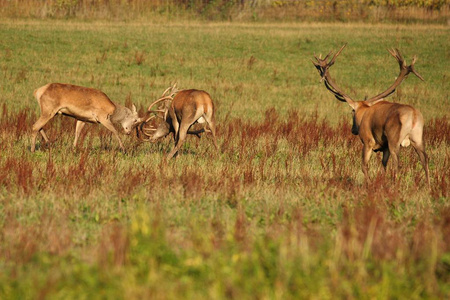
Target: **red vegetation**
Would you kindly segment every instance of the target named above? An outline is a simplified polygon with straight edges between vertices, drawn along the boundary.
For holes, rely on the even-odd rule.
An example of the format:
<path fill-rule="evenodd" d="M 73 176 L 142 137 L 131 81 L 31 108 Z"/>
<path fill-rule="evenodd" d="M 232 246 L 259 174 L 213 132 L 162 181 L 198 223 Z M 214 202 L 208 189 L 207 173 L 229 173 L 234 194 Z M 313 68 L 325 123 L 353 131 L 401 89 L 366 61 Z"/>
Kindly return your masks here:
<path fill-rule="evenodd" d="M 103 195 L 101 201 L 112 201 L 118 205 L 117 211 L 125 210 L 128 201 L 135 201 L 134 195 L 156 205 L 163 212 L 167 200 L 184 199 L 178 204 L 200 206 L 204 201 L 217 200 L 219 218 L 221 210 L 233 210 L 232 237 L 246 251 L 251 249 L 255 227 L 263 226 L 268 240 L 275 240 L 289 232 L 287 243 L 296 249 L 305 245 L 316 251 L 329 240 L 329 233 L 324 228 L 335 230 L 341 260 L 356 261 L 371 258 L 378 260 L 422 260 L 431 252 L 439 254 L 450 250 L 450 212 L 444 201 L 449 195 L 450 162 L 449 153 L 438 149 L 448 147 L 450 136 L 448 118 L 431 119 L 426 125 L 425 137 L 433 159 L 440 162 L 432 166 L 432 190 L 426 192 L 422 171 L 412 150 L 403 150 L 402 168 L 397 181 L 381 172 L 381 161 L 377 158 L 378 170 L 374 169 L 371 182 L 362 184 L 360 166 L 360 140 L 351 135 L 349 120 L 341 120 L 335 128 L 317 115 L 305 116 L 294 109 L 284 116 L 273 109 L 268 109 L 260 122 L 231 118 L 219 127 L 219 144 L 222 152 L 218 154 L 202 147 L 211 143 L 191 136 L 188 141 L 197 144 L 181 155 L 209 161 L 207 165 L 185 164 L 180 159 L 168 164 L 142 160 L 123 164 L 137 155 L 159 152 L 164 155 L 161 144 L 143 144 L 127 141 L 133 153 L 123 158 L 110 146 L 111 135 L 100 128 L 86 130 L 82 138 L 89 143 L 73 151 L 71 147 L 75 122 L 66 118 L 56 118 L 49 126 L 48 132 L 52 142 L 48 149 L 41 148 L 35 155 L 28 152 L 30 129 L 36 117 L 27 109 L 11 114 L 4 105 L 0 122 L 1 149 L 0 168 L 0 185 L 3 191 L 24 199 L 36 198 L 44 194 L 70 200 L 65 209 L 72 212 L 74 219 L 85 217 L 106 223 L 97 248 L 99 264 L 105 266 L 121 266 L 127 262 L 127 254 L 130 242 L 126 228 L 116 223 L 110 224 L 111 217 L 97 205 L 92 205 L 92 195 Z M 65 224 L 67 216 L 51 216 L 43 212 L 38 226 L 19 223 L 16 216 L 8 215 L 0 231 L 0 240 L 9 247 L 0 247 L 0 255 L 17 262 L 28 262 L 38 250 L 62 255 L 71 245 L 71 233 Z M 215 249 L 225 246 L 226 220 L 220 219 L 209 221 L 209 240 Z M 412 193 L 421 193 L 426 196 L 422 203 L 416 199 L 417 213 L 408 204 Z M 431 201 L 442 209 L 436 214 L 426 201 Z M 81 210 L 74 199 L 86 199 Z M 252 219 L 257 210 L 260 220 Z M 438 265 L 444 271 L 446 265 Z M 2 205 L 11 205 L 2 200 Z"/>

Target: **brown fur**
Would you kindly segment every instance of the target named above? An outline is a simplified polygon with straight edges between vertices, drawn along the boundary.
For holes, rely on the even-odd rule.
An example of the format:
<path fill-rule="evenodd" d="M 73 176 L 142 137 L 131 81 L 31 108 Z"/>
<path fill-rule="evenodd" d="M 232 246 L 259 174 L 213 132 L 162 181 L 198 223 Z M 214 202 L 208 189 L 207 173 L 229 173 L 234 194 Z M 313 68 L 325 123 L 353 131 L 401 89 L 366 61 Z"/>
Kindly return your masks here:
<path fill-rule="evenodd" d="M 167 155 L 167 159 L 171 159 L 178 151 L 184 142 L 189 129 L 191 125 L 200 120 L 208 124 L 213 136 L 213 142 L 216 149 L 219 149 L 216 140 L 215 114 L 213 101 L 208 93 L 200 90 L 191 89 L 189 90 L 181 90 L 174 98 L 169 109 L 168 113 L 171 119 L 174 130 L 175 145 L 171 152 Z"/>
<path fill-rule="evenodd" d="M 424 123 L 422 115 L 418 110 L 409 105 L 381 101 L 372 105 L 363 101 L 359 102 L 355 102 L 352 107 L 355 111 L 354 124 L 358 131 L 353 133 L 358 134 L 363 144 L 362 159 L 362 169 L 366 178 L 368 178 L 368 164 L 372 151 L 383 151 L 383 156 L 382 162 L 385 170 L 389 159 L 391 156 L 395 172 L 398 168 L 398 154 L 401 146 L 409 146 L 410 142 L 418 154 L 426 174 L 427 183 L 429 183 L 428 156 L 425 151 L 423 140 L 423 127 Z"/>
<path fill-rule="evenodd" d="M 34 94 L 39 104 L 41 112 L 41 116 L 33 126 L 31 151 L 34 152 L 37 135 L 39 131 L 47 143 L 48 138 L 43 129 L 44 125 L 57 114 L 61 114 L 75 118 L 77 120 L 75 134 L 74 147 L 76 146 L 79 135 L 86 122 L 93 123 L 101 123 L 116 136 L 122 150 L 124 150 L 123 144 L 113 123 L 121 124 L 128 135 L 131 131 L 132 127 L 139 121 L 135 107 L 131 110 L 123 106 L 114 104 L 105 93 L 95 89 L 68 84 L 55 83 L 51 83 L 35 90 Z"/>
<path fill-rule="evenodd" d="M 411 143 L 418 155 L 424 168 L 428 185 L 430 185 L 429 177 L 428 160 L 423 141 L 423 129 L 424 123 L 422 115 L 418 110 L 409 105 L 388 102 L 383 99 L 394 92 L 398 85 L 411 73 L 415 74 L 419 79 L 424 80 L 414 69 L 414 64 L 417 58 L 413 58 L 411 65 L 408 66 L 400 53 L 398 49 L 389 50 L 390 54 L 399 62 L 400 71 L 399 75 L 393 84 L 385 91 L 365 101 L 355 101 L 343 92 L 334 82 L 329 73 L 329 69 L 335 62 L 336 58 L 345 47 L 345 45 L 329 60 L 331 52 L 323 59 L 320 57 L 315 57 L 317 62 L 313 63 L 324 81 L 326 88 L 335 95 L 338 100 L 345 102 L 353 108 L 353 120 L 352 133 L 359 136 L 363 144 L 362 159 L 362 167 L 366 180 L 368 179 L 368 164 L 372 151 L 382 151 L 383 155 L 382 164 L 386 170 L 388 159 L 392 157 L 395 173 L 398 168 L 398 154 L 401 146 L 409 146 Z"/>
<path fill-rule="evenodd" d="M 205 130 L 195 131 L 189 131 L 189 128 L 196 123 L 207 123 L 213 136 L 213 142 L 216 149 L 218 149 L 216 138 L 215 113 L 214 105 L 210 96 L 206 91 L 191 89 L 179 91 L 162 113 L 165 122 L 161 123 L 154 133 L 151 135 L 147 135 L 150 137 L 150 141 L 154 142 L 160 138 L 165 136 L 172 132 L 174 133 L 175 146 L 174 147 L 167 156 L 167 159 L 171 159 L 178 151 L 180 149 L 186 138 L 187 134 L 193 134 L 197 135 Z M 158 99 L 155 103 L 159 101 Z"/>

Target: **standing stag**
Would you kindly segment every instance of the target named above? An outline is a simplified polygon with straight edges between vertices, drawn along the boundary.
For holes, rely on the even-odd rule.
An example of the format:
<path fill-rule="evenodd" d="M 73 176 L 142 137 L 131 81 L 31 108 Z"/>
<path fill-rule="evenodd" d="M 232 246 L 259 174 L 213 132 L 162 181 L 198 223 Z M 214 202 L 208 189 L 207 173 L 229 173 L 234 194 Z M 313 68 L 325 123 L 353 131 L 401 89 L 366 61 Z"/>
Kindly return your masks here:
<path fill-rule="evenodd" d="M 194 123 L 208 124 L 212 135 L 215 148 L 218 149 L 216 138 L 215 115 L 214 104 L 209 94 L 205 91 L 192 89 L 178 91 L 175 85 L 166 89 L 161 98 L 153 102 L 149 107 L 147 111 L 148 117 L 141 123 L 140 128 L 143 134 L 147 137 L 149 141 L 154 142 L 172 132 L 174 135 L 175 146 L 167 156 L 168 160 L 174 157 L 186 139 L 187 134 L 193 134 L 199 136 L 200 133 L 208 131 L 204 129 L 193 131 L 189 130 Z M 163 120 L 157 128 L 150 125 L 149 121 L 155 117 L 159 117 Z M 151 110 L 158 103 L 162 104 L 158 110 Z"/>
<path fill-rule="evenodd" d="M 427 183 L 430 184 L 429 178 L 428 159 L 425 149 L 423 139 L 423 131 L 424 121 L 421 112 L 409 105 L 389 102 L 383 99 L 393 93 L 398 85 L 406 78 L 409 73 L 413 73 L 423 81 L 424 79 L 415 71 L 414 66 L 417 58 L 414 56 L 411 65 L 407 66 L 398 49 L 389 50 L 390 54 L 398 61 L 400 68 L 400 74 L 392 85 L 385 91 L 371 98 L 364 101 L 355 101 L 338 88 L 332 79 L 329 72 L 329 68 L 334 64 L 337 57 L 346 45 L 344 45 L 328 62 L 331 52 L 323 59 L 315 56 L 317 62 L 312 61 L 320 74 L 325 84 L 326 88 L 334 94 L 337 99 L 348 104 L 353 110 L 353 120 L 352 133 L 359 136 L 363 144 L 362 157 L 362 167 L 366 180 L 368 180 L 368 164 L 372 149 L 374 152 L 383 151 L 382 163 L 385 171 L 390 155 L 392 159 L 395 175 L 398 168 L 398 154 L 401 146 L 406 147 L 412 144 L 419 157 L 425 172 Z"/>
<path fill-rule="evenodd" d="M 32 128 L 32 139 L 31 152 L 35 151 L 36 138 L 39 131 L 47 143 L 49 140 L 43 128 L 45 124 L 57 114 L 60 114 L 72 117 L 76 119 L 75 139 L 73 145 L 75 147 L 77 143 L 80 133 L 86 122 L 103 124 L 109 130 L 114 134 L 118 141 L 121 149 L 125 151 L 124 147 L 116 129 L 113 124 L 120 124 L 123 128 L 126 134 L 130 134 L 134 127 L 141 121 L 134 105 L 131 110 L 125 107 L 114 103 L 109 99 L 107 95 L 100 91 L 95 89 L 67 84 L 55 83 L 50 83 L 35 90 L 34 95 L 40 105 L 41 115 Z"/>

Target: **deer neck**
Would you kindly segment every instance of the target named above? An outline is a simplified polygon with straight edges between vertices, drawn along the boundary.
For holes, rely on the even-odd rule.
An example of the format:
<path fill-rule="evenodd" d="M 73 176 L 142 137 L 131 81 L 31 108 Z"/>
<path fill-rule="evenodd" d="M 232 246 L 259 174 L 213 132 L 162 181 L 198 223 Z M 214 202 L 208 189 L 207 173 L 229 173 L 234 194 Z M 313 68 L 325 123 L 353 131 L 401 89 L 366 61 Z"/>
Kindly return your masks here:
<path fill-rule="evenodd" d="M 115 104 L 116 107 L 112 115 L 111 116 L 111 122 L 116 123 L 121 123 L 121 121 L 125 119 L 125 118 L 129 113 L 130 110 L 127 108 L 121 105 L 117 104 Z"/>
<path fill-rule="evenodd" d="M 354 117 L 354 124 L 359 128 L 360 125 L 365 114 L 370 107 L 366 105 L 366 104 L 362 102 L 358 102 L 358 104 L 356 107 Z"/>

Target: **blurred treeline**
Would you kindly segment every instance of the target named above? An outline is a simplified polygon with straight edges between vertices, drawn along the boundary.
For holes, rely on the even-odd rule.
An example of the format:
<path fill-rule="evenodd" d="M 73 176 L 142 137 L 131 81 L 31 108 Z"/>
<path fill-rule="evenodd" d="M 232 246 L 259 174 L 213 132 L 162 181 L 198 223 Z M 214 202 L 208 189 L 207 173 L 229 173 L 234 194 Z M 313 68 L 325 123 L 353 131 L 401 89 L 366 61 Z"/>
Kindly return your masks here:
<path fill-rule="evenodd" d="M 161 18 L 167 19 L 185 19 L 194 18 L 204 20 L 246 21 L 342 21 L 399 22 L 448 23 L 449 18 L 450 4 L 448 0 L 0 0 L 0 17 L 13 18 L 72 18 L 114 20 L 137 20 Z"/>

